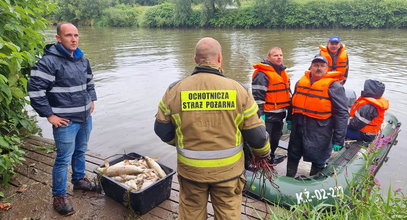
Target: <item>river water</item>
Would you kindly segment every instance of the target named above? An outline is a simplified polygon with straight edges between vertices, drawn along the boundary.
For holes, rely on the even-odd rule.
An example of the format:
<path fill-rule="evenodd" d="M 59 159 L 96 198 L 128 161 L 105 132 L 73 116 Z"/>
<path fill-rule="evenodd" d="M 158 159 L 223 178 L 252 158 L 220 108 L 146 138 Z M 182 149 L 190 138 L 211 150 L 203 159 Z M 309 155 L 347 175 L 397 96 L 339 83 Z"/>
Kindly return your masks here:
<path fill-rule="evenodd" d="M 208 36 L 213 37 L 219 41 L 223 47 L 224 69 L 227 76 L 249 86 L 252 72 L 252 65 L 264 58 L 269 48 L 275 46 L 282 47 L 284 54 L 284 63 L 291 78 L 293 87 L 308 67 L 313 56 L 319 52 L 318 45 L 325 44 L 330 35 L 340 35 L 348 51 L 350 63 L 349 77 L 345 85 L 345 89 L 353 89 L 359 97 L 365 79 L 375 79 L 384 82 L 386 86 L 385 97 L 389 99 L 390 105 L 389 112 L 394 113 L 403 124 L 407 126 L 407 85 L 407 30 L 260 30 L 176 29 L 80 28 L 81 41 L 80 46 L 92 64 L 98 97 L 93 116 L 94 123 L 88 150 L 104 158 L 117 154 L 133 152 L 143 155 L 159 158 L 160 162 L 172 168 L 176 168 L 176 154 L 174 148 L 161 142 L 154 132 L 153 127 L 158 103 L 169 84 L 190 74 L 194 67 L 193 57 L 195 44 L 200 38 Z M 403 129 L 399 136 L 399 142 L 389 154 L 389 161 L 382 167 L 377 176 L 386 191 L 389 186 L 393 189 L 399 187 L 407 193 L 407 133 Z M 47 120 L 39 117 L 38 122 L 43 131 L 43 137 L 52 138 L 52 129 Z M 49 30 L 45 33 L 50 37 L 50 42 L 54 41 L 54 30 Z"/>

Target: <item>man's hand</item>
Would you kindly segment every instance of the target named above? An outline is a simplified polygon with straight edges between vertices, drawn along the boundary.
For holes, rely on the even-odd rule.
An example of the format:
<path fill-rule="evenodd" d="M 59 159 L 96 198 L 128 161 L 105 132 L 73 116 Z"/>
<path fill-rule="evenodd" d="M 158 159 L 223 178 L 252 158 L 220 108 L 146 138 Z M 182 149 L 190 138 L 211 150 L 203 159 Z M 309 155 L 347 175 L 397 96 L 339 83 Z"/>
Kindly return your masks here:
<path fill-rule="evenodd" d="M 47 118 L 47 119 L 51 124 L 57 128 L 61 126 L 62 125 L 68 126 L 69 119 L 59 117 L 55 115 L 52 115 Z"/>
<path fill-rule="evenodd" d="M 90 112 L 91 114 L 94 110 L 94 101 L 91 102 Z"/>
<path fill-rule="evenodd" d="M 342 146 L 338 145 L 332 145 L 332 149 L 333 147 L 334 151 L 338 151 L 341 150 Z"/>

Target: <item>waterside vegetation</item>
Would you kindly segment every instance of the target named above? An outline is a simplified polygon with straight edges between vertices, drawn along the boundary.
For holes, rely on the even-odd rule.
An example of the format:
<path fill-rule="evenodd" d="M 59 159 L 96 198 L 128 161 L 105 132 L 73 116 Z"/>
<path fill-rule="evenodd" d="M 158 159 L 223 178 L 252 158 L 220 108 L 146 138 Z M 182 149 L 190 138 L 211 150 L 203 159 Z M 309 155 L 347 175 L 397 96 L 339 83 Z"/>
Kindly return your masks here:
<path fill-rule="evenodd" d="M 208 28 L 352 28 L 356 29 L 367 28 L 407 28 L 407 1 L 403 0 L 239 0 L 158 0 L 153 1 L 145 0 L 76 0 L 72 1 L 54 0 L 58 5 L 59 11 L 49 18 L 55 21 L 65 20 L 84 25 L 123 27 L 175 28 L 199 28 L 203 27 Z"/>
<path fill-rule="evenodd" d="M 47 27 L 48 22 L 43 16 L 49 14 L 56 6 L 43 0 L 17 0 L 11 1 L 7 0 L 5 1 L 0 1 L 0 101 L 0 179 L 3 186 L 7 185 L 14 171 L 14 166 L 24 160 L 23 156 L 24 152 L 19 147 L 24 137 L 38 131 L 33 119 L 29 117 L 25 109 L 27 102 L 27 89 L 26 89 L 30 68 L 37 60 L 45 43 L 45 36 L 39 32 Z M 2 196 L 2 192 L 0 192 L 0 197 Z"/>

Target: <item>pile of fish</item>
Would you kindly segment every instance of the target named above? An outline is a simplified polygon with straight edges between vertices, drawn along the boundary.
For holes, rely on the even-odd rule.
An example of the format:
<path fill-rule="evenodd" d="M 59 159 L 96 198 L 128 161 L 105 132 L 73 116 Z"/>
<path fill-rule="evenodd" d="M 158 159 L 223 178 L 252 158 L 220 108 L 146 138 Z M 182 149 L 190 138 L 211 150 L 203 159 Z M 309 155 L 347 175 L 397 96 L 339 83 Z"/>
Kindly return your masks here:
<path fill-rule="evenodd" d="M 145 156 L 139 159 L 131 160 L 124 160 L 120 162 L 110 166 L 106 160 L 104 163 L 104 167 L 97 168 L 98 171 L 104 175 L 111 177 L 112 179 L 116 181 L 124 184 L 128 187 L 130 191 L 139 191 L 151 185 L 158 180 L 165 177 L 166 174 L 157 162 L 153 159 L 149 157 Z"/>

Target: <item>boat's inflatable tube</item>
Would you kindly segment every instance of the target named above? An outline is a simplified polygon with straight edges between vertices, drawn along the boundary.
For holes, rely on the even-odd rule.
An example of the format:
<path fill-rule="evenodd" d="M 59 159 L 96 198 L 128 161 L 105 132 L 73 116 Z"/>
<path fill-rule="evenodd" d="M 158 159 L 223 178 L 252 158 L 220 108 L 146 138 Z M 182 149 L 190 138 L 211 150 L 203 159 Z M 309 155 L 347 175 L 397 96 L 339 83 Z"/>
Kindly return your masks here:
<path fill-rule="evenodd" d="M 381 136 L 369 145 L 379 144 L 377 157 L 372 161 L 367 161 L 363 155 L 366 151 L 367 144 L 362 142 L 347 143 L 341 151 L 329 160 L 326 168 L 319 174 L 314 176 L 294 179 L 290 177 L 276 175 L 273 184 L 266 179 L 254 177 L 252 172 L 246 170 L 247 186 L 246 194 L 253 197 L 264 200 L 270 203 L 287 207 L 293 205 L 297 205 L 307 203 L 311 206 L 315 206 L 322 203 L 329 204 L 334 204 L 336 199 L 350 193 L 349 183 L 359 179 L 365 177 L 370 166 L 373 164 L 377 166 L 376 173 L 386 159 L 388 153 L 393 145 L 397 142 L 396 139 L 400 128 L 400 124 L 395 116 L 389 113 L 386 113 L 381 132 Z"/>

